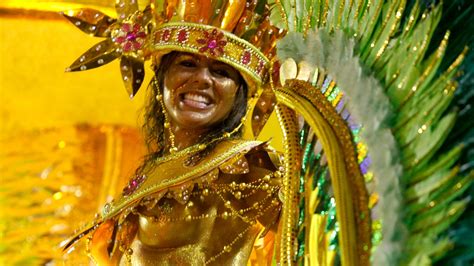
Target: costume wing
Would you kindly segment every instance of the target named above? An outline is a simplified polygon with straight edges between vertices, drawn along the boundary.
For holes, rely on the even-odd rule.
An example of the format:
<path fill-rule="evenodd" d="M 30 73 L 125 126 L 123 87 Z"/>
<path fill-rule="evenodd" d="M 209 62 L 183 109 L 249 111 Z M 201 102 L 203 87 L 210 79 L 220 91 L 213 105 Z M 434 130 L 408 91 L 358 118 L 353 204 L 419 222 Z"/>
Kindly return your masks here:
<path fill-rule="evenodd" d="M 441 16 L 441 6 L 433 6 L 429 12 L 416 3 L 408 9 L 406 1 L 337 1 L 274 1 L 273 5 L 272 22 L 289 33 L 277 44 L 277 56 L 281 63 L 279 80 L 273 80 L 277 102 L 277 113 L 284 133 L 285 149 L 284 204 L 278 255 L 283 263 L 295 262 L 318 265 L 329 265 L 340 261 L 344 265 L 367 265 L 430 264 L 444 256 L 452 244 L 447 232 L 449 228 L 465 210 L 469 200 L 462 196 L 472 183 L 474 174 L 469 166 L 461 170 L 458 160 L 461 155 L 462 144 L 447 149 L 446 140 L 455 123 L 457 114 L 449 108 L 458 84 L 454 79 L 466 54 L 466 49 L 455 58 L 445 70 L 440 69 L 450 34 L 446 33 L 436 49 L 428 54 L 429 45 Z M 444 143 L 444 152 L 439 152 Z"/>

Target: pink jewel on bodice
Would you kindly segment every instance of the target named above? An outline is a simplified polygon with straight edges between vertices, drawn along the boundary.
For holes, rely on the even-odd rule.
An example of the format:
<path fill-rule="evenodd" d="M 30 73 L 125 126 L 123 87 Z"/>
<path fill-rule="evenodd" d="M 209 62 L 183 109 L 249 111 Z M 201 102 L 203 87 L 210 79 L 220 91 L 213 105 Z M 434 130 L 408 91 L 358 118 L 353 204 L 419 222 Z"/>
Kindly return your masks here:
<path fill-rule="evenodd" d="M 135 178 L 131 179 L 128 184 L 123 190 L 122 195 L 124 196 L 128 196 L 134 193 L 146 179 L 146 175 L 136 175 Z"/>

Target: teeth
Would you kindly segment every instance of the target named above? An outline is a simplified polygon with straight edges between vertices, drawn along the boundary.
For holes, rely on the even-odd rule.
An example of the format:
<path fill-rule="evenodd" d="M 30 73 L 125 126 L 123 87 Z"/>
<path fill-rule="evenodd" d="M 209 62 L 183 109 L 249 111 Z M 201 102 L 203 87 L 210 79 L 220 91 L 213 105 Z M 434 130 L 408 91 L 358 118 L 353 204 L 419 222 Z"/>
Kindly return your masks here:
<path fill-rule="evenodd" d="M 209 98 L 205 96 L 192 93 L 188 93 L 184 94 L 184 99 L 189 100 L 206 104 L 210 104 L 210 100 Z"/>

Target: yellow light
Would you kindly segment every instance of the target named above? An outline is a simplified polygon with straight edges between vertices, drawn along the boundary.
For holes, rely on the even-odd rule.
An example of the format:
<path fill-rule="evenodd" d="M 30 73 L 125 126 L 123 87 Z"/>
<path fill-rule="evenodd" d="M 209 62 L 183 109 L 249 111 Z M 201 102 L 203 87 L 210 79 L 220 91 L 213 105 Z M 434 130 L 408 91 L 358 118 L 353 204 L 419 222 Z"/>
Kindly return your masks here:
<path fill-rule="evenodd" d="M 62 192 L 57 192 L 53 195 L 53 199 L 56 200 L 60 200 L 63 196 Z"/>
<path fill-rule="evenodd" d="M 58 143 L 58 147 L 61 149 L 65 148 L 66 144 L 67 143 L 63 140 L 62 140 Z"/>

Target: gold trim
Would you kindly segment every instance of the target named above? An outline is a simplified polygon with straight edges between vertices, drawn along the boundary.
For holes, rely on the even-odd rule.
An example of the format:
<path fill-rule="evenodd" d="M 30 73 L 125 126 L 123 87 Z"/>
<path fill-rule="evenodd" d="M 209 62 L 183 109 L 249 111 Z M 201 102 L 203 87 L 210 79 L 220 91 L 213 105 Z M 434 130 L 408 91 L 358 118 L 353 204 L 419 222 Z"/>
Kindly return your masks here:
<path fill-rule="evenodd" d="M 290 93 L 277 90 L 276 93 L 277 99 L 282 103 L 299 112 L 303 115 L 314 131 L 316 135 L 321 142 L 327 155 L 333 189 L 336 201 L 336 214 L 340 227 L 339 241 L 341 248 L 341 260 L 343 265 L 357 265 L 356 260 L 356 244 L 357 246 L 353 205 L 350 187 L 348 180 L 348 174 L 345 168 L 342 148 L 339 144 L 336 137 L 329 124 L 317 110 L 310 112 L 310 110 L 315 109 L 298 96 Z"/>
<path fill-rule="evenodd" d="M 278 119 L 283 130 L 284 148 L 285 146 L 284 161 L 285 172 L 283 178 L 283 204 L 281 221 L 280 222 L 282 230 L 279 235 L 280 249 L 280 263 L 283 265 L 292 265 L 296 254 L 295 246 L 296 236 L 297 216 L 299 212 L 298 196 L 297 193 L 299 185 L 299 175 L 301 167 L 301 150 L 298 141 L 298 131 L 296 123 L 296 116 L 295 112 L 286 106 L 279 103 L 276 108 Z"/>
<path fill-rule="evenodd" d="M 244 151 L 247 151 L 260 145 L 264 142 L 258 141 L 233 140 L 218 144 L 214 149 L 213 154 L 195 167 L 188 167 L 184 166 L 184 162 L 188 154 L 186 153 L 174 160 L 166 161 L 161 164 L 156 166 L 153 172 L 148 176 L 147 180 L 143 183 L 139 189 L 129 196 L 123 196 L 108 206 L 108 210 L 104 210 L 102 214 L 102 220 L 107 220 L 117 215 L 126 208 L 131 206 L 136 203 L 144 197 L 150 195 L 167 188 L 178 186 L 192 179 L 203 175 L 210 170 L 215 168 L 232 157 Z M 172 178 L 167 179 L 163 179 L 163 176 L 169 176 L 171 172 L 174 174 Z"/>
<path fill-rule="evenodd" d="M 275 89 L 277 99 L 282 103 L 302 114 L 309 124 L 322 144 L 327 156 L 336 202 L 336 211 L 340 228 L 340 235 L 341 257 L 343 265 L 368 265 L 371 243 L 370 214 L 368 208 L 368 197 L 363 178 L 357 163 L 357 158 L 351 135 L 344 121 L 338 115 L 322 93 L 306 82 L 297 80 L 288 80 L 285 87 Z"/>

